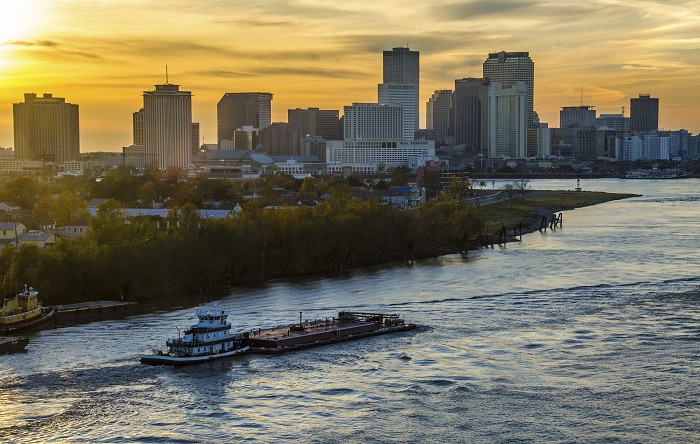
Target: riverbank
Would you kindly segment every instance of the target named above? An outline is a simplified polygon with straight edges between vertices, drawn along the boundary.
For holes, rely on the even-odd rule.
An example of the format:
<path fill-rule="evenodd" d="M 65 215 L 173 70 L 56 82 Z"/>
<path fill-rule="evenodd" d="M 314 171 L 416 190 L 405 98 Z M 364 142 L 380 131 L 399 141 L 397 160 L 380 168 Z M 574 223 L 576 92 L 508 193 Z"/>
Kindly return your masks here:
<path fill-rule="evenodd" d="M 638 194 L 612 193 L 585 191 L 555 191 L 534 190 L 526 192 L 524 196 L 518 195 L 508 200 L 502 200 L 493 204 L 480 206 L 479 210 L 485 215 L 487 222 L 486 231 L 489 233 L 504 226 L 508 229 L 512 229 L 522 223 L 523 234 L 535 231 L 539 228 L 543 216 L 550 220 L 553 214 L 578 208 L 639 196 Z"/>

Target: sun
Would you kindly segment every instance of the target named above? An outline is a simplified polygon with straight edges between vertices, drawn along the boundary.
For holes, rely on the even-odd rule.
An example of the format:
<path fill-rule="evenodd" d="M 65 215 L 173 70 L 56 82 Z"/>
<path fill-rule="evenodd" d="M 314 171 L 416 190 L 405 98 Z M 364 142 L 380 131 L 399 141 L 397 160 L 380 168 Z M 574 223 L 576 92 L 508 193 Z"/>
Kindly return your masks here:
<path fill-rule="evenodd" d="M 24 0 L 14 1 L 7 1 L 3 0 L 0 4 L 0 45 L 8 41 L 17 40 L 23 38 L 31 24 L 32 2 Z"/>

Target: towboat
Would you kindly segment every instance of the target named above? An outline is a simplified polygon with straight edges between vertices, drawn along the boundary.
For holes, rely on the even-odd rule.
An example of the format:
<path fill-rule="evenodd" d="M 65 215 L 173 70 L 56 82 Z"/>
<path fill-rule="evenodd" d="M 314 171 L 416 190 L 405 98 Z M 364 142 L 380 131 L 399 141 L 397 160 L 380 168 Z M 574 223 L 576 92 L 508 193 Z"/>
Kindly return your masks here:
<path fill-rule="evenodd" d="M 246 335 L 231 333 L 231 323 L 227 321 L 229 312 L 223 308 L 218 301 L 207 306 L 199 307 L 195 311 L 198 321 L 177 338 L 173 338 L 166 341 L 167 351 L 155 350 L 152 355 L 143 355 L 139 358 L 142 364 L 178 366 L 221 359 L 240 354 L 245 352 L 250 348 L 244 341 Z"/>
<path fill-rule="evenodd" d="M 4 299 L 0 313 L 0 334 L 34 330 L 46 326 L 55 320 L 55 308 L 44 308 L 38 298 L 38 292 L 25 284 L 23 289 L 12 297 Z"/>

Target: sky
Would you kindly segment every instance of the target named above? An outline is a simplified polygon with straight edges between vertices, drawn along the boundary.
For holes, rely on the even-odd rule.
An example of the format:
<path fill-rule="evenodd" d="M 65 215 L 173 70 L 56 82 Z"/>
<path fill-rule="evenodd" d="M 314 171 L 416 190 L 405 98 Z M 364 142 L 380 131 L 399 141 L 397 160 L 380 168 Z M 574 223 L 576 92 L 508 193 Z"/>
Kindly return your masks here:
<path fill-rule="evenodd" d="M 700 88 L 700 3 L 696 0 L 555 0 L 466 0 L 462 1 L 424 0 L 264 0 L 0 0 L 0 147 L 14 146 L 12 104 L 24 101 L 24 93 L 49 93 L 79 105 L 81 151 L 118 151 L 132 142 L 132 113 L 143 106 L 142 94 L 165 82 L 167 64 L 169 81 L 192 93 L 193 121 L 199 122 L 203 143 L 216 143 L 216 105 L 225 92 L 272 92 L 272 121 L 287 121 L 288 108 L 340 109 L 355 102 L 377 102 L 377 84 L 382 83 L 382 51 L 403 45 L 420 52 L 420 81 L 421 127 L 425 126 L 425 103 L 436 89 L 454 89 L 454 79 L 482 76 L 482 65 L 489 52 L 528 51 L 535 64 L 535 109 L 543 122 L 558 128 L 561 106 L 591 105 L 600 113 L 629 113 L 629 99 L 645 93 L 660 99 L 659 127 L 700 132 Z"/>

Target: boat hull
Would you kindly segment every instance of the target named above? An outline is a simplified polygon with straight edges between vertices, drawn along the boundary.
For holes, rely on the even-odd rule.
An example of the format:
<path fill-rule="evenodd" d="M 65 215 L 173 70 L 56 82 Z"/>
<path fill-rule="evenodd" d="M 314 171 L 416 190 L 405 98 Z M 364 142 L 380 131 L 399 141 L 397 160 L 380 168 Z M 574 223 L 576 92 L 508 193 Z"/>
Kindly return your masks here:
<path fill-rule="evenodd" d="M 403 325 L 378 328 L 374 330 L 356 332 L 343 336 L 323 337 L 319 334 L 313 334 L 306 335 L 303 339 L 288 343 L 275 346 L 258 342 L 253 342 L 248 353 L 259 354 L 280 354 L 310 348 L 365 338 L 375 336 L 412 330 L 416 328 L 417 324 L 405 324 Z"/>
<path fill-rule="evenodd" d="M 21 337 L 15 337 L 11 338 L 0 338 L 0 354 L 14 353 L 16 352 L 25 351 L 25 348 L 29 342 L 29 338 Z"/>
<path fill-rule="evenodd" d="M 51 325 L 55 321 L 56 315 L 56 311 L 53 307 L 44 311 L 43 311 L 40 317 L 28 322 L 1 327 L 0 328 L 0 334 L 12 334 L 20 332 L 34 331 Z"/>
<path fill-rule="evenodd" d="M 140 358 L 141 364 L 171 366 L 180 366 L 205 362 L 226 358 L 246 353 L 249 349 L 249 346 L 230 351 L 211 355 L 193 356 L 178 357 L 165 354 L 159 355 L 142 355 Z"/>

